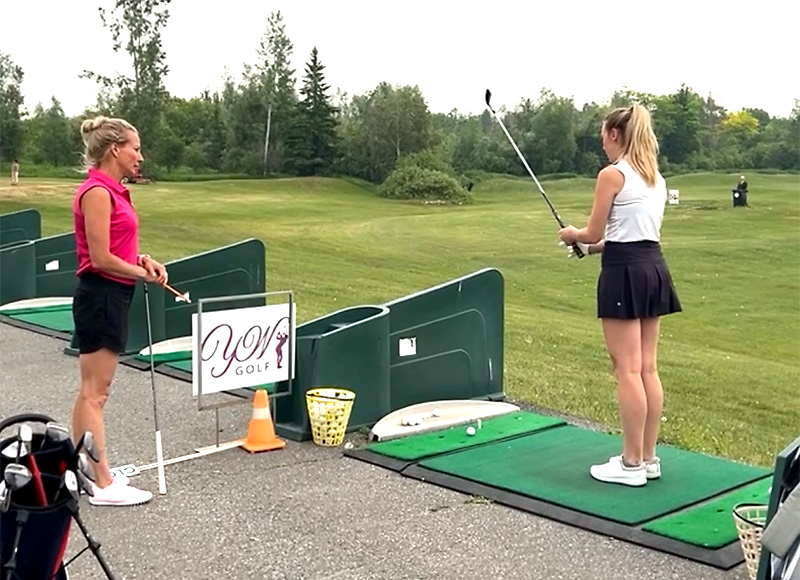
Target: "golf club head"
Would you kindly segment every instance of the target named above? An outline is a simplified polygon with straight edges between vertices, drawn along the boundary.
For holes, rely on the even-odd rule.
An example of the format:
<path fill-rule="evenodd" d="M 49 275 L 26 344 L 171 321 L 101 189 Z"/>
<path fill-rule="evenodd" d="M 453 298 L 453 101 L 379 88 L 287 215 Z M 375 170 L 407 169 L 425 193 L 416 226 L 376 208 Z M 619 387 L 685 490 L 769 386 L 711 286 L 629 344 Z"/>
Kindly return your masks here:
<path fill-rule="evenodd" d="M 95 482 L 96 478 L 92 464 L 90 462 L 83 453 L 78 453 L 78 470 L 83 473 L 83 475 L 93 482 Z"/>
<path fill-rule="evenodd" d="M 25 466 L 18 463 L 11 463 L 6 466 L 4 473 L 4 481 L 8 489 L 13 492 L 25 486 L 31 481 L 32 477 L 31 471 Z"/>
<path fill-rule="evenodd" d="M 4 480 L 0 482 L 0 513 L 4 513 L 7 512 L 10 505 L 10 494 L 8 493 L 8 489 Z"/>
<path fill-rule="evenodd" d="M 18 458 L 25 457 L 27 454 L 27 450 L 22 442 L 15 440 L 2 450 L 2 455 L 9 459 L 14 460 L 18 460 Z"/>
<path fill-rule="evenodd" d="M 17 450 L 16 461 L 18 464 L 23 452 L 31 451 L 30 444 L 32 440 L 32 429 L 27 423 L 19 424 L 17 441 L 19 445 L 18 444 Z"/>
<path fill-rule="evenodd" d="M 54 422 L 47 422 L 45 429 L 45 436 L 48 441 L 58 444 L 70 439 L 70 431 L 64 426 Z"/>
<path fill-rule="evenodd" d="M 98 462 L 99 458 L 96 451 L 93 434 L 91 431 L 86 431 L 79 440 L 75 448 L 76 454 L 84 448 L 88 455 L 93 461 Z"/>
<path fill-rule="evenodd" d="M 77 475 L 78 485 L 79 483 L 79 488 L 89 496 L 93 496 L 94 494 L 93 485 L 91 480 L 80 470 L 74 473 Z"/>
<path fill-rule="evenodd" d="M 491 100 L 491 91 L 488 89 L 486 89 L 485 96 L 485 101 L 488 108 L 492 109 L 490 102 Z"/>
<path fill-rule="evenodd" d="M 65 486 L 74 500 L 78 501 L 80 496 L 80 492 L 79 488 L 78 479 L 75 472 L 71 470 L 67 470 L 64 474 L 64 482 Z"/>

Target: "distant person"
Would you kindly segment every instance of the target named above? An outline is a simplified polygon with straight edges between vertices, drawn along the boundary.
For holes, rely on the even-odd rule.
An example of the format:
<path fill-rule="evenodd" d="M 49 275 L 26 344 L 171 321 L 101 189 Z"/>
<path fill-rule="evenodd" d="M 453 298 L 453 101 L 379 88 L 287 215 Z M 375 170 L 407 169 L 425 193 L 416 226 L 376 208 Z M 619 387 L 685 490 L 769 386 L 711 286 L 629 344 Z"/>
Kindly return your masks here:
<path fill-rule="evenodd" d="M 128 313 L 137 279 L 147 283 L 166 284 L 167 272 L 163 265 L 146 255 L 138 254 L 138 218 L 127 188 L 121 184 L 121 179 L 134 175 L 143 159 L 137 130 L 125 120 L 100 117 L 83 121 L 81 132 L 85 146 L 84 161 L 88 171 L 87 179 L 78 187 L 73 203 L 73 209 L 78 263 L 77 274 L 79 278 L 73 301 L 74 328 L 78 346 L 81 383 L 72 418 L 73 435 L 77 439 L 86 431 L 91 431 L 95 437 L 99 458 L 95 466 L 96 481 L 90 503 L 94 505 L 126 506 L 144 503 L 152 499 L 152 493 L 130 486 L 126 478 L 112 478 L 107 459 L 103 412 L 120 353 L 124 351 L 127 341 Z"/>
<path fill-rule="evenodd" d="M 667 195 L 666 183 L 658 169 L 658 145 L 647 109 L 637 104 L 631 107 L 615 109 L 605 117 L 601 132 L 603 148 L 611 163 L 598 173 L 592 210 L 587 227 L 578 229 L 570 225 L 560 231 L 559 236 L 565 245 L 576 243 L 587 254 L 602 253 L 602 267 L 597 286 L 597 315 L 601 320 L 606 346 L 615 370 L 623 436 L 622 454 L 612 457 L 605 463 L 592 466 L 589 474 L 599 481 L 639 487 L 661 476 L 660 460 L 655 451 L 661 424 L 663 393 L 657 366 L 657 350 L 660 333 L 660 317 L 682 310 L 660 247 L 660 233 Z"/>
<path fill-rule="evenodd" d="M 11 185 L 13 186 L 18 185 L 19 179 L 19 164 L 17 159 L 13 159 L 11 166 Z"/>
<path fill-rule="evenodd" d="M 736 187 L 732 190 L 733 196 L 733 203 L 734 207 L 739 206 L 748 206 L 748 184 L 746 180 L 744 175 L 741 175 L 739 182 Z"/>

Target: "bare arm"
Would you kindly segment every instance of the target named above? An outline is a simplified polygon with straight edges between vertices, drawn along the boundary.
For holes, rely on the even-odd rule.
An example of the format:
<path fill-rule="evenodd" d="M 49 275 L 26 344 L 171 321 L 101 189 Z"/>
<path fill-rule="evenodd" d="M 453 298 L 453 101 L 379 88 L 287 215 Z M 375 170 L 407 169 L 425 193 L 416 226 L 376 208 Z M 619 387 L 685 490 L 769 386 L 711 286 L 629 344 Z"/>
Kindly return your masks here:
<path fill-rule="evenodd" d="M 110 218 L 112 211 L 112 205 L 110 195 L 104 188 L 94 187 L 83 194 L 80 204 L 84 219 L 86 234 L 92 266 L 101 271 L 113 275 L 134 279 L 148 279 L 148 272 L 140 266 L 130 264 L 111 253 L 109 247 L 110 225 Z"/>
<path fill-rule="evenodd" d="M 624 185 L 624 177 L 620 171 L 612 166 L 606 166 L 598 175 L 595 189 L 594 200 L 591 214 L 587 226 L 576 231 L 576 240 L 583 243 L 594 245 L 601 241 L 612 205 L 615 197 L 622 189 Z M 602 253 L 602 247 L 598 250 L 590 253 Z"/>

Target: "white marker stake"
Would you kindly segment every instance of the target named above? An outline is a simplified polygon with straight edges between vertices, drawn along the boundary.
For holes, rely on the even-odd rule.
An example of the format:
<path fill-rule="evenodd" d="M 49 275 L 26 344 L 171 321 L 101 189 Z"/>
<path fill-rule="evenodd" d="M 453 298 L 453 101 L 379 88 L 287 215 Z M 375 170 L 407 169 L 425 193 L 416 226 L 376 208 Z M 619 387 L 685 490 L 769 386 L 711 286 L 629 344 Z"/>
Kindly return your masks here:
<path fill-rule="evenodd" d="M 158 467 L 159 491 L 160 495 L 165 495 L 167 492 L 166 487 L 164 462 L 161 434 L 160 430 L 156 432 L 157 459 Z"/>

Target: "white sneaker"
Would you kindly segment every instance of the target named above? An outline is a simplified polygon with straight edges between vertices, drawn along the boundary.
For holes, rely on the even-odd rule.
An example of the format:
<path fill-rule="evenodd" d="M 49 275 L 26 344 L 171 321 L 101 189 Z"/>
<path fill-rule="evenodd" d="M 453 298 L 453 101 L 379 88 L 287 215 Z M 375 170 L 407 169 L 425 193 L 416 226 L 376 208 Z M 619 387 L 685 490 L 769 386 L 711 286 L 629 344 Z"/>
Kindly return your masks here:
<path fill-rule="evenodd" d="M 90 504 L 98 506 L 131 506 L 146 503 L 152 499 L 152 493 L 148 491 L 142 490 L 128 485 L 124 485 L 115 480 L 108 486 L 104 488 L 100 488 L 93 484 L 93 489 L 94 495 L 88 498 Z"/>
<path fill-rule="evenodd" d="M 661 478 L 660 458 L 656 457 L 652 459 L 644 461 L 644 465 L 646 472 L 646 478 L 649 480 Z"/>
<path fill-rule="evenodd" d="M 621 456 L 615 456 L 610 458 L 607 463 L 598 465 L 593 465 L 590 470 L 591 476 L 599 481 L 611 483 L 617 483 L 630 486 L 644 486 L 647 482 L 646 468 L 643 463 L 636 467 L 628 467 L 624 465 Z"/>

